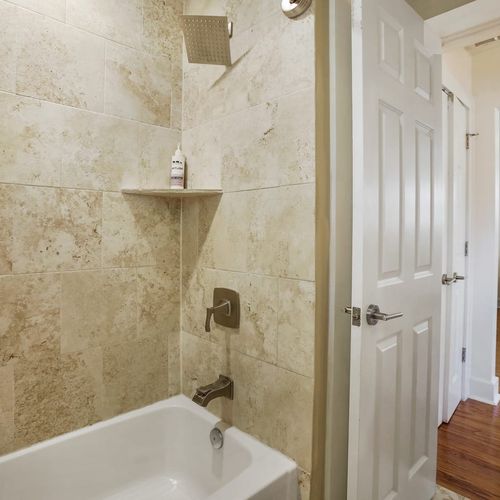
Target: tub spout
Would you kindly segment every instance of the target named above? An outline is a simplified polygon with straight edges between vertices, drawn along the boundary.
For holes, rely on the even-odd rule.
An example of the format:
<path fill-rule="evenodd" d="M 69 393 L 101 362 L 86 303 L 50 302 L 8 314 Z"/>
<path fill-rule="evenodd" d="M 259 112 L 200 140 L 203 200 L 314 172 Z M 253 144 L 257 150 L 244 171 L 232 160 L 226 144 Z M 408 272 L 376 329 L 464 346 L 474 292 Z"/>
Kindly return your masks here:
<path fill-rule="evenodd" d="M 234 385 L 233 380 L 228 377 L 220 374 L 218 380 L 208 385 L 197 388 L 194 396 L 192 400 L 199 405 L 205 408 L 211 400 L 221 397 L 225 397 L 232 400 L 234 392 Z"/>

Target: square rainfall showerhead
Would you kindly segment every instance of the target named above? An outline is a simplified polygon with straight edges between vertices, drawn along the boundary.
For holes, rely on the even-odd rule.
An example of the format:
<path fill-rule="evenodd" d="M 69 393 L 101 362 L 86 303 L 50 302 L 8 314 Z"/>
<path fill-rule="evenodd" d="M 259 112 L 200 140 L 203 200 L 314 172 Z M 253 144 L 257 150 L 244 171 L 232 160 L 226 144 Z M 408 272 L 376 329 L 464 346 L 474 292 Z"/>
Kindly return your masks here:
<path fill-rule="evenodd" d="M 184 15 L 182 18 L 182 24 L 188 59 L 189 63 L 224 65 L 231 66 L 230 41 L 232 26 L 228 21 L 227 16 L 204 16 Z"/>

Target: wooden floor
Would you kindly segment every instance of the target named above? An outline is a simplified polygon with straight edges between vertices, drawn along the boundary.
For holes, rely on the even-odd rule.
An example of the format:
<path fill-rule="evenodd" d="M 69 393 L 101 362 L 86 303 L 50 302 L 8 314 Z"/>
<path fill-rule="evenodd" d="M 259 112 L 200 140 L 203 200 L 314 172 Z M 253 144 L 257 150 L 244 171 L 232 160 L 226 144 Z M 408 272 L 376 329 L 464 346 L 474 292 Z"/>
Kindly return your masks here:
<path fill-rule="evenodd" d="M 500 499 L 500 404 L 497 407 L 471 400 L 460 404 L 449 424 L 442 424 L 439 429 L 438 438 L 438 466 L 437 483 L 468 498 L 485 500 Z"/>
<path fill-rule="evenodd" d="M 500 378 L 500 309 L 497 309 L 497 335 L 496 356 L 496 376 Z"/>
<path fill-rule="evenodd" d="M 437 483 L 473 500 L 500 500 L 500 404 L 495 407 L 472 400 L 468 400 L 459 405 L 449 424 L 442 424 L 439 429 L 438 436 L 438 462 Z M 500 309 L 497 313 L 496 374 L 500 378 Z"/>

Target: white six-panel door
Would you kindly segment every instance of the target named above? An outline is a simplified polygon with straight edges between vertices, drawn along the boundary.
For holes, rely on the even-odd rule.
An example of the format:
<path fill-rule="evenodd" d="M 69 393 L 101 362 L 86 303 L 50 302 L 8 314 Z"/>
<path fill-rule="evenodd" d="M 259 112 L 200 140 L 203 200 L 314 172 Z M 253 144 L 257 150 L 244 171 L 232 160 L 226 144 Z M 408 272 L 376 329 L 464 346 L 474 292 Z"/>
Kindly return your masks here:
<path fill-rule="evenodd" d="M 353 226 L 353 290 L 352 305 L 362 308 L 361 326 L 352 326 L 348 499 L 353 500 L 399 499 L 404 500 L 429 500 L 434 494 L 436 465 L 436 437 L 441 277 L 441 195 L 440 132 L 441 92 L 440 58 L 429 53 L 424 44 L 423 21 L 403 0 L 353 0 L 353 179 L 354 187 Z M 402 312 L 404 317 L 370 326 L 364 317 L 370 304 L 377 304 L 384 313 Z"/>

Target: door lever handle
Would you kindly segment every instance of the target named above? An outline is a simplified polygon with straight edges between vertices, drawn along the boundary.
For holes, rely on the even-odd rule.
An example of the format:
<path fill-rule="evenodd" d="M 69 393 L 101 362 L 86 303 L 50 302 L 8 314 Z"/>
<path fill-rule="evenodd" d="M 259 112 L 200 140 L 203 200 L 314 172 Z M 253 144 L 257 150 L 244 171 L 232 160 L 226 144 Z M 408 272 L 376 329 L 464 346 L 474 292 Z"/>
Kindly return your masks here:
<path fill-rule="evenodd" d="M 451 278 L 446 274 L 442 274 L 442 284 L 448 286 L 456 282 L 456 281 L 460 281 L 465 280 L 465 276 L 457 275 L 456 271 L 452 276 Z"/>
<path fill-rule="evenodd" d="M 455 273 L 452 278 L 448 277 L 448 274 L 443 274 L 442 277 L 442 284 L 448 286 L 456 282 L 456 278 Z"/>
<path fill-rule="evenodd" d="M 371 304 L 367 309 L 366 318 L 368 325 L 376 325 L 380 321 L 388 321 L 399 318 L 403 317 L 403 313 L 401 312 L 391 314 L 380 312 L 380 309 L 378 305 Z"/>

